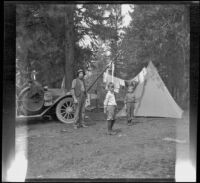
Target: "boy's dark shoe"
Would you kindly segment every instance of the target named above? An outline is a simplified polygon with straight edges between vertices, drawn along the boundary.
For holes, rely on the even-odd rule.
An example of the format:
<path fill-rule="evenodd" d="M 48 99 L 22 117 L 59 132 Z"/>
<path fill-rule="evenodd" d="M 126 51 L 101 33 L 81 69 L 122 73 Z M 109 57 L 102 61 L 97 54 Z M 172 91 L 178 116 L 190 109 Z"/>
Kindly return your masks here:
<path fill-rule="evenodd" d="M 132 125 L 135 125 L 137 123 L 133 120 L 131 121 Z"/>
<path fill-rule="evenodd" d="M 128 126 L 132 125 L 131 124 L 131 120 L 128 120 L 127 123 Z"/>
<path fill-rule="evenodd" d="M 118 134 L 114 131 L 110 131 L 109 130 L 108 135 L 115 135 Z"/>
<path fill-rule="evenodd" d="M 115 131 L 111 131 L 111 135 L 116 135 L 117 133 Z"/>

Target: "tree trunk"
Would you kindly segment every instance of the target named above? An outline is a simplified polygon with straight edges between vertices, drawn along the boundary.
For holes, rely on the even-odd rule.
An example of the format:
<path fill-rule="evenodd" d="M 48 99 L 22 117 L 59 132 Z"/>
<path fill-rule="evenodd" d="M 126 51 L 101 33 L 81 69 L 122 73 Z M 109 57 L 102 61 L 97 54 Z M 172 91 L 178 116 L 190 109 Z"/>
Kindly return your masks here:
<path fill-rule="evenodd" d="M 65 12 L 66 10 L 65 19 L 65 88 L 68 92 L 71 88 L 71 86 L 73 78 L 73 74 L 74 66 L 73 68 L 74 62 L 74 50 L 75 46 L 74 31 L 74 11 L 75 5 L 66 5 Z"/>

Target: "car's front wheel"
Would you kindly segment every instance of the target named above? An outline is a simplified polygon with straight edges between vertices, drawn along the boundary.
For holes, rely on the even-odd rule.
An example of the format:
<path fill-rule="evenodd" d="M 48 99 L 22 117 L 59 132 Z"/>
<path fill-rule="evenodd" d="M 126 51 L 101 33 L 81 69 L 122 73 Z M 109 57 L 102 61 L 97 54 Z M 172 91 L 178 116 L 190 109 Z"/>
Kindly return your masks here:
<path fill-rule="evenodd" d="M 65 98 L 59 101 L 56 107 L 56 115 L 59 121 L 61 121 L 61 122 L 69 124 L 69 123 L 73 123 L 74 121 L 75 105 L 74 107 L 73 99 L 72 97 L 69 97 Z"/>

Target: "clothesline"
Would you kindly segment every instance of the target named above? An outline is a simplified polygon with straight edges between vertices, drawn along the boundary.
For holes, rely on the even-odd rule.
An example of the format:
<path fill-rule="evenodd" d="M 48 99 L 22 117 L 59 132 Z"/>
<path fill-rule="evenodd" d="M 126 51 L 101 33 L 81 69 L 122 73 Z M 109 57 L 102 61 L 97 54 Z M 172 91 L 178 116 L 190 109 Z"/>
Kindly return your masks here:
<path fill-rule="evenodd" d="M 116 79 L 117 80 L 120 80 L 122 84 L 122 81 L 126 82 L 130 82 L 133 81 L 133 80 L 138 82 L 139 80 L 137 77 L 137 76 L 133 78 L 128 80 L 124 79 L 121 79 L 117 77 L 113 76 L 113 81 L 114 83 Z M 104 77 L 103 81 L 106 82 L 105 79 L 106 77 L 110 78 L 111 77 L 112 78 L 112 76 L 108 73 L 103 73 L 105 74 Z M 107 74 L 107 76 L 105 75 Z M 110 80 L 112 81 L 112 79 Z"/>
<path fill-rule="evenodd" d="M 123 79 L 113 76 L 113 78 L 117 78 L 118 79 L 126 81 L 124 82 L 129 82 L 133 81 L 133 80 L 138 82 L 144 79 L 144 77 L 146 74 L 147 73 L 146 68 L 143 68 L 141 72 L 134 77 L 135 78 L 130 79 L 126 80 L 128 79 Z M 103 74 L 107 73 L 105 74 L 110 75 L 109 73 L 108 73 L 108 71 Z"/>
<path fill-rule="evenodd" d="M 143 82 L 146 74 L 147 74 L 146 68 L 143 68 L 142 71 L 133 78 L 128 80 L 124 80 L 113 76 L 113 71 L 111 76 L 108 72 L 108 69 L 105 73 L 104 71 L 103 82 L 108 84 L 109 82 L 113 82 L 115 86 L 115 92 L 117 92 L 118 94 L 120 87 L 121 86 L 125 86 L 125 82 L 129 82 L 127 83 L 134 81 L 139 82 Z M 107 86 L 106 84 L 106 89 L 108 89 Z"/>

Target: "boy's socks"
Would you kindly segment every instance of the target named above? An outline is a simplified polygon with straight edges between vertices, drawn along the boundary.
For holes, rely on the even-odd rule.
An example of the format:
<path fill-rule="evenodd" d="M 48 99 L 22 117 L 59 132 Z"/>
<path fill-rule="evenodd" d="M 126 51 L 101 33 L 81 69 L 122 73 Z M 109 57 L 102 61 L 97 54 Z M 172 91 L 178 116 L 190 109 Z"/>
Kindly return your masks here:
<path fill-rule="evenodd" d="M 113 121 L 109 120 L 107 121 L 108 125 L 108 132 L 111 132 L 112 122 Z"/>
<path fill-rule="evenodd" d="M 111 131 L 115 122 L 115 120 L 112 120 L 111 125 Z"/>
<path fill-rule="evenodd" d="M 106 121 L 108 122 L 108 135 L 115 135 L 117 133 L 113 131 L 112 132 L 112 128 L 115 122 L 115 120 L 110 120 Z"/>

